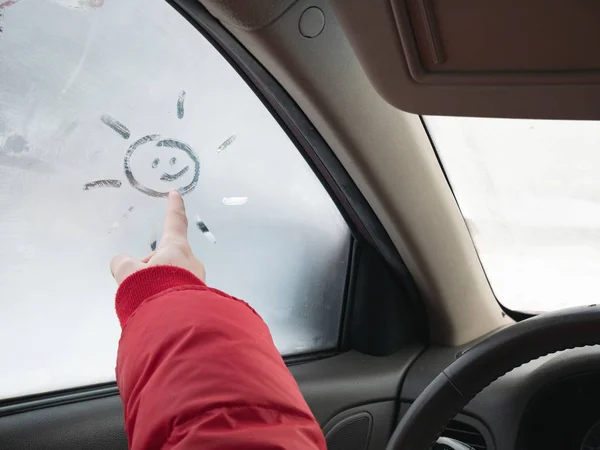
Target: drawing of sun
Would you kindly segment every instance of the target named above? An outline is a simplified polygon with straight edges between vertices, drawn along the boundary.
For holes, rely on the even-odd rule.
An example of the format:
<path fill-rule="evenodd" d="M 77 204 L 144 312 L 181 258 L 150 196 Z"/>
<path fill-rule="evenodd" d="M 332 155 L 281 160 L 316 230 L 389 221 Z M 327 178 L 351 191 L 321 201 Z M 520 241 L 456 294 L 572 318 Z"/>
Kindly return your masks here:
<path fill-rule="evenodd" d="M 142 137 L 133 142 L 126 151 L 123 160 L 123 168 L 126 179 L 131 186 L 142 193 L 152 197 L 161 198 L 167 197 L 170 190 L 177 189 L 183 196 L 195 190 L 199 180 L 201 164 L 199 159 L 191 146 L 177 139 L 171 138 L 164 138 L 158 134 L 151 134 Z M 101 115 L 101 121 L 124 139 L 129 140 L 131 133 L 127 126 L 115 119 L 107 115 Z M 109 187 L 114 188 L 121 188 L 122 180 L 112 179 L 101 179 L 86 183 L 82 189 L 87 190 Z M 196 215 L 196 226 L 210 241 L 215 242 L 214 237 L 204 222 Z M 180 91 L 177 101 L 177 118 L 183 120 L 184 112 L 185 91 Z M 217 149 L 218 153 L 235 140 L 235 136 L 231 136 Z M 125 220 L 135 207 L 131 206 L 125 214 L 121 217 L 121 221 Z M 230 204 L 224 199 L 224 205 Z M 118 221 L 113 227 L 118 226 Z M 156 245 L 156 241 L 150 245 Z"/>
<path fill-rule="evenodd" d="M 187 194 L 194 190 L 198 182 L 200 174 L 200 161 L 193 149 L 187 144 L 176 139 L 168 138 L 163 138 L 158 134 L 152 134 L 141 137 L 131 144 L 124 155 L 123 166 L 126 179 L 132 187 L 145 194 L 154 197 L 167 197 L 170 189 L 176 189 L 183 195 Z M 107 115 L 101 115 L 101 121 L 125 139 L 129 139 L 131 134 L 127 126 Z M 98 180 L 86 184 L 83 189 L 87 190 L 99 187 L 120 187 L 122 183 L 120 180 Z M 184 110 L 185 90 L 179 94 L 177 102 L 177 117 L 181 120 L 184 116 Z"/>
<path fill-rule="evenodd" d="M 170 189 L 175 188 L 183 195 L 192 191 L 197 185 L 200 173 L 200 161 L 190 146 L 180 141 L 173 139 L 162 139 L 160 135 L 155 134 L 142 137 L 132 144 L 126 152 L 124 160 L 124 168 L 125 174 L 131 186 L 143 193 L 155 197 L 167 197 Z M 151 167 L 153 171 L 142 170 L 145 167 Z"/>

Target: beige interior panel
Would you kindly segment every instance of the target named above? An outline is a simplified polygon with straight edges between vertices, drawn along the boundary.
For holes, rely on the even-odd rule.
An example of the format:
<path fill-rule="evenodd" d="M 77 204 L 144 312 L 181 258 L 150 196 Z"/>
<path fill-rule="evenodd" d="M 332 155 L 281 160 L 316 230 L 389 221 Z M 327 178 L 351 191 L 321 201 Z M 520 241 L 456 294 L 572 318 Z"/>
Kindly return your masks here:
<path fill-rule="evenodd" d="M 378 95 L 363 71 L 326 1 L 299 1 L 269 26 L 257 31 L 249 31 L 229 26 L 230 31 L 254 54 L 288 91 L 318 129 L 362 191 L 387 230 L 413 275 L 427 303 L 432 338 L 438 343 L 456 345 L 467 342 L 511 322 L 504 314 L 494 297 L 485 276 L 464 221 L 440 167 L 419 117 L 395 109 Z M 304 11 L 315 6 L 323 10 L 326 26 L 318 36 L 308 39 L 300 34 L 298 23 Z"/>
<path fill-rule="evenodd" d="M 482 1 L 474 0 L 330 0 L 330 4 L 374 86 L 390 103 L 403 110 L 426 115 L 437 115 L 555 119 L 600 119 L 600 57 L 597 51 L 597 44 L 600 37 L 600 3 L 588 0 L 527 0 Z"/>
<path fill-rule="evenodd" d="M 229 24 L 237 28 L 248 30 L 252 30 L 259 29 L 271 23 L 290 7 L 297 0 L 203 0 L 202 3 L 210 13 L 222 22 Z"/>
<path fill-rule="evenodd" d="M 392 5 L 398 28 L 403 40 L 415 42 L 416 52 L 408 51 L 409 47 L 405 45 L 405 55 L 412 53 L 414 69 L 428 74 L 443 73 L 447 78 L 439 78 L 440 81 L 452 82 L 451 74 L 473 75 L 472 81 L 481 83 L 487 80 L 509 81 L 517 77 L 527 78 L 523 72 L 533 72 L 568 82 L 574 75 L 563 69 L 586 71 L 588 77 L 600 77 L 600 53 L 590 51 L 590 43 L 600 42 L 600 28 L 597 23 L 600 16 L 600 3 L 588 1 L 543 0 L 483 2 L 474 0 L 392 0 Z M 411 28 L 401 28 L 401 20 L 410 20 Z"/>

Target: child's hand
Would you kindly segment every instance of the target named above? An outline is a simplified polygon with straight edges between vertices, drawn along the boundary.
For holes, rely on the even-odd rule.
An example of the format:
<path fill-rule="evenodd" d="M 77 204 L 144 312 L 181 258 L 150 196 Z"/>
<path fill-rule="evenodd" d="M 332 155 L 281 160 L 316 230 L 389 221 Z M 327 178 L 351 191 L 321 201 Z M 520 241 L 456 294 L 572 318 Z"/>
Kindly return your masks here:
<path fill-rule="evenodd" d="M 163 234 L 159 242 L 157 249 L 141 260 L 136 259 L 130 256 L 121 254 L 114 257 L 110 264 L 111 271 L 118 285 L 130 275 L 147 267 L 159 265 L 168 265 L 180 267 L 191 272 L 204 282 L 206 278 L 204 264 L 193 255 L 187 239 L 187 229 L 188 225 L 183 198 L 177 190 L 172 190 L 169 194 Z"/>

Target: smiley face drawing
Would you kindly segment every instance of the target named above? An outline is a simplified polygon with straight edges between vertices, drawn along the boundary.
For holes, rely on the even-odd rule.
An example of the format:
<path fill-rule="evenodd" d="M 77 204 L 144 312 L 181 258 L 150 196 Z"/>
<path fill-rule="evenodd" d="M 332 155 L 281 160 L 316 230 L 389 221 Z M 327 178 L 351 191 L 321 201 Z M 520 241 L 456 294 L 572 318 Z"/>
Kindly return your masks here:
<path fill-rule="evenodd" d="M 183 195 L 190 193 L 196 188 L 200 175 L 200 161 L 193 149 L 187 144 L 177 139 L 165 138 L 158 134 L 149 134 L 138 139 L 128 147 L 123 160 L 123 167 L 126 179 L 133 188 L 151 197 L 158 198 L 168 197 L 169 190 L 176 189 Z M 101 121 L 124 139 L 128 140 L 131 135 L 130 131 L 123 123 L 105 114 L 100 117 Z M 100 188 L 121 188 L 123 181 L 116 179 L 99 179 L 84 184 L 83 189 L 87 191 Z M 204 221 L 196 214 L 196 226 L 211 243 L 216 243 L 216 239 Z M 224 197 L 222 203 L 226 206 L 237 206 L 246 204 L 248 197 Z M 184 109 L 185 91 L 180 91 L 177 101 L 176 114 L 178 119 L 183 119 L 185 113 Z M 126 220 L 135 208 L 132 204 L 125 213 L 109 228 L 109 234 L 122 222 Z M 231 135 L 215 150 L 219 153 L 232 144 L 236 139 L 236 135 Z M 151 250 L 156 249 L 156 237 L 151 240 Z"/>
<path fill-rule="evenodd" d="M 183 195 L 193 191 L 198 182 L 200 173 L 200 163 L 197 156 L 189 145 L 174 139 L 162 139 L 159 134 L 145 136 L 139 139 L 128 148 L 124 158 L 124 169 L 126 177 L 132 187 L 145 194 L 154 197 L 167 197 L 170 189 L 175 188 Z"/>
<path fill-rule="evenodd" d="M 163 138 L 158 134 L 150 134 L 140 138 L 130 145 L 125 154 L 123 164 L 125 176 L 131 186 L 137 190 L 151 197 L 167 197 L 170 189 L 176 189 L 183 195 L 187 194 L 194 190 L 197 185 L 200 174 L 200 161 L 193 149 L 187 144 L 177 139 Z M 124 139 L 129 139 L 131 134 L 128 128 L 122 123 L 107 115 L 101 115 L 101 121 Z M 84 185 L 84 190 L 88 190 L 101 187 L 121 187 L 121 180 L 106 179 L 89 182 Z M 185 91 L 181 91 L 177 101 L 177 118 L 182 119 L 184 115 L 184 109 Z"/>

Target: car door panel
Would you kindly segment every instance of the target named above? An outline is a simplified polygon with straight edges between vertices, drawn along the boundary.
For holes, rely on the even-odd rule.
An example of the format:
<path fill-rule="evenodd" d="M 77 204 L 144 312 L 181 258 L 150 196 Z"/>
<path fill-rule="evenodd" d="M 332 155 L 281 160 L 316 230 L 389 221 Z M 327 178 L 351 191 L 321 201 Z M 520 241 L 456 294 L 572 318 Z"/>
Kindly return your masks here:
<path fill-rule="evenodd" d="M 353 423 L 341 428 L 335 426 L 347 419 L 367 414 L 371 417 L 368 435 L 368 448 L 379 449 L 389 436 L 396 412 L 396 402 L 401 383 L 409 367 L 422 350 L 421 345 L 410 345 L 395 354 L 384 357 L 371 356 L 352 351 L 331 357 L 293 365 L 290 369 L 315 416 L 326 433 L 332 433 L 328 439 L 338 443 L 340 433 L 361 437 L 362 428 L 354 433 Z M 88 449 L 119 450 L 128 448 L 123 422 L 123 408 L 115 385 L 111 388 L 101 388 L 107 397 L 86 399 L 84 395 L 73 397 L 63 393 L 65 404 L 60 404 L 61 394 L 44 400 L 24 402 L 21 407 L 30 410 L 19 413 L 16 407 L 12 407 L 13 414 L 0 417 L 0 445 L 3 450 L 26 449 L 54 450 L 59 449 Z M 0 408 L 0 415 L 10 409 L 6 407 Z M 94 390 L 89 390 L 88 397 L 96 395 Z"/>

